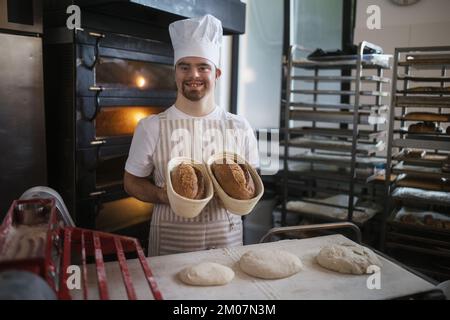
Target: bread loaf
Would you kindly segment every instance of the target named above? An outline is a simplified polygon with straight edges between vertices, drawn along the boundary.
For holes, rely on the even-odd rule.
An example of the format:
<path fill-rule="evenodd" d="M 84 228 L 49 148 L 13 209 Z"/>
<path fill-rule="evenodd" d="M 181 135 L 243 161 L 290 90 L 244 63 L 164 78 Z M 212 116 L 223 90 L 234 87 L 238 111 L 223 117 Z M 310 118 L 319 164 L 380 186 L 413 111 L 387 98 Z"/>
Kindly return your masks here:
<path fill-rule="evenodd" d="M 421 123 L 411 124 L 408 128 L 408 132 L 417 133 L 433 133 L 441 131 L 439 130 L 440 128 L 433 122 L 419 122 Z"/>
<path fill-rule="evenodd" d="M 242 164 L 238 164 L 228 159 L 226 163 L 215 162 L 211 166 L 212 171 L 215 177 L 222 188 L 230 197 L 240 200 L 247 200 L 253 198 L 255 195 L 255 187 L 253 179 L 246 165 Z"/>
<path fill-rule="evenodd" d="M 412 158 L 416 159 L 424 157 L 426 155 L 426 151 L 425 150 L 417 149 L 406 149 L 405 152 L 405 156 L 408 158 Z"/>
<path fill-rule="evenodd" d="M 186 163 L 182 163 L 172 170 L 171 175 L 171 179 L 173 188 L 176 193 L 184 197 L 191 199 L 200 199 L 204 198 L 205 190 L 205 183 L 203 175 L 201 171 L 193 166 Z"/>

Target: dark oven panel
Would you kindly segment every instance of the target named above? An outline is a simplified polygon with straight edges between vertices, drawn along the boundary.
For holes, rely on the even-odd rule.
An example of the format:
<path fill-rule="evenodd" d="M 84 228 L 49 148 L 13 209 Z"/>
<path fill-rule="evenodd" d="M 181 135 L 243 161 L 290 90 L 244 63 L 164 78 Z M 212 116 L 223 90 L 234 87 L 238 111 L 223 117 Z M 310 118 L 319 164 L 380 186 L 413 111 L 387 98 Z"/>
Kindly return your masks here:
<path fill-rule="evenodd" d="M 89 228 L 93 228 L 107 232 L 117 233 L 138 238 L 145 249 L 148 243 L 148 238 L 149 226 L 153 208 L 153 204 L 143 202 L 131 197 L 126 196 L 121 192 L 110 192 L 110 193 L 89 199 L 81 200 L 77 202 L 78 211 L 85 213 L 79 217 L 79 224 Z"/>
<path fill-rule="evenodd" d="M 130 143 L 135 128 L 139 120 L 150 115 L 159 113 L 175 102 L 176 94 L 172 53 L 171 47 L 164 43 L 125 36 L 111 35 L 105 35 L 89 32 L 81 32 L 77 37 L 77 125 L 77 148 L 86 148 L 100 144 L 115 145 Z"/>
<path fill-rule="evenodd" d="M 95 148 L 81 149 L 77 151 L 77 192 L 80 199 L 95 197 L 101 194 L 105 194 L 112 191 L 118 191 L 123 190 L 123 177 L 125 164 L 128 156 L 129 149 L 129 145 L 112 147 L 104 146 L 99 146 Z"/>
<path fill-rule="evenodd" d="M 112 232 L 129 228 L 128 224 L 135 225 L 148 221 L 152 206 L 129 197 L 123 190 L 123 174 L 133 134 L 138 123 L 143 118 L 160 113 L 173 104 L 176 97 L 172 49 L 170 44 L 115 34 L 106 34 L 84 31 L 76 33 L 76 102 L 75 106 L 76 118 L 76 171 L 77 215 L 81 224 L 101 230 Z"/>

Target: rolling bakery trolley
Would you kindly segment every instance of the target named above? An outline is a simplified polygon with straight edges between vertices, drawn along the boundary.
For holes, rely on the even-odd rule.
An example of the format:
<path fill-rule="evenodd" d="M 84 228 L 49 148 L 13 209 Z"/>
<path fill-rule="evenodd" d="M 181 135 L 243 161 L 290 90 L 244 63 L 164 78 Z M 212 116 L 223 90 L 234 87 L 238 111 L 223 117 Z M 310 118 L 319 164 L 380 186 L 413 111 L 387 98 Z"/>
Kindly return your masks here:
<path fill-rule="evenodd" d="M 43 187 L 27 190 L 25 199 L 15 200 L 12 204 L 0 227 L 0 271 L 28 271 L 44 279 L 57 298 L 65 300 L 76 299 L 99 299 L 104 300 L 113 299 L 116 292 L 123 294 L 122 299 L 134 300 L 143 298 L 162 299 L 162 295 L 157 286 L 141 246 L 136 238 L 122 236 L 75 227 L 60 196 L 54 190 Z M 110 282 L 111 272 L 116 272 L 118 276 L 112 289 Z M 130 265 L 130 259 L 137 263 Z"/>
<path fill-rule="evenodd" d="M 383 84 L 387 84 L 391 81 L 383 75 L 383 71 L 390 68 L 390 55 L 386 55 L 380 47 L 364 41 L 358 46 L 356 55 L 342 55 L 300 58 L 307 50 L 298 46 L 292 46 L 286 64 L 287 81 L 284 104 L 281 115 L 284 120 L 284 157 L 282 217 L 282 225 L 286 225 L 286 214 L 294 212 L 312 221 L 351 221 L 362 225 L 383 209 L 374 203 L 382 203 L 383 193 L 383 183 L 371 183 L 377 181 L 378 169 L 382 170 L 386 159 L 378 155 L 385 147 L 387 108 L 382 99 L 390 94 L 383 89 Z M 336 99 L 344 97 L 349 103 L 337 103 Z M 348 90 L 342 90 L 342 84 L 348 84 Z"/>
<path fill-rule="evenodd" d="M 450 47 L 422 47 L 418 48 L 397 48 L 395 52 L 388 146 L 386 176 L 395 178 L 393 182 L 387 182 L 389 202 L 385 214 L 385 221 L 382 238 L 382 246 L 386 252 L 419 271 L 441 281 L 450 279 L 450 125 L 450 77 L 446 74 L 450 64 Z"/>

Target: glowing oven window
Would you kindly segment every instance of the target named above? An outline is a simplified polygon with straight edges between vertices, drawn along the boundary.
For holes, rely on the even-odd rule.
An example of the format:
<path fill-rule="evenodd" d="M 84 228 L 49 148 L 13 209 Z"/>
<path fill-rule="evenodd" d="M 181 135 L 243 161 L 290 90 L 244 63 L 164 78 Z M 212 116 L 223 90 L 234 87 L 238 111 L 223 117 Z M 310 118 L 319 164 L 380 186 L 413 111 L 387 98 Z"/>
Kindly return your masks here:
<path fill-rule="evenodd" d="M 107 88 L 128 89 L 151 90 L 176 90 L 173 66 L 155 63 L 129 60 L 123 59 L 101 58 L 100 61 L 95 70 L 96 84 Z"/>
<path fill-rule="evenodd" d="M 134 198 L 130 197 L 114 201 L 103 203 L 96 220 L 96 229 L 107 232 L 112 232 L 127 228 L 128 227 L 142 223 L 145 223 L 150 221 L 153 208 L 153 204 L 142 202 Z"/>
<path fill-rule="evenodd" d="M 134 131 L 139 120 L 153 114 L 161 113 L 165 108 L 153 107 L 102 107 L 95 120 L 96 136 L 100 138 L 107 137 L 133 135 Z"/>

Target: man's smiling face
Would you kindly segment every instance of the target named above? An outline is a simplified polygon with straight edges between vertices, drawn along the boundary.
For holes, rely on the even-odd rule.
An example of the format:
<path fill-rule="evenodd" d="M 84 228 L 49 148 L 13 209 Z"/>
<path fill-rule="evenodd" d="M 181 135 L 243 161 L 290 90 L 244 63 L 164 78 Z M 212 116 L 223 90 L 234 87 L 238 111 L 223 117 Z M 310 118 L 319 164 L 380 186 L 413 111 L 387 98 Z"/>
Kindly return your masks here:
<path fill-rule="evenodd" d="M 176 65 L 175 75 L 178 92 L 184 96 L 187 99 L 191 101 L 199 101 L 215 90 L 215 81 L 220 75 L 220 69 L 217 69 L 209 60 L 198 57 L 186 57 L 179 60 Z"/>

